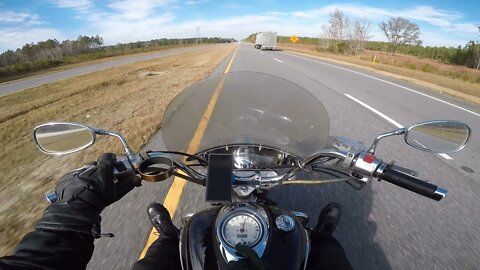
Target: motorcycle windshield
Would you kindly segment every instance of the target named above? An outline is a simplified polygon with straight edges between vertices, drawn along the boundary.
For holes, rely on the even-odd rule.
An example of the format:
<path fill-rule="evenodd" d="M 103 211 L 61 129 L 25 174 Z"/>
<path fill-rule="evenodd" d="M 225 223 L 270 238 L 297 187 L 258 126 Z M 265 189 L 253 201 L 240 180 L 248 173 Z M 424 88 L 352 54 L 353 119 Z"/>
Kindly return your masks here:
<path fill-rule="evenodd" d="M 294 83 L 278 77 L 261 73 L 251 72 L 234 72 L 210 78 L 195 84 L 181 92 L 168 106 L 164 114 L 162 125 L 163 139 L 168 150 L 175 151 L 181 151 L 193 154 L 221 146 L 244 144 L 261 145 L 283 151 L 303 159 L 324 148 L 328 141 L 329 133 L 329 121 L 327 113 L 323 105 L 311 93 Z"/>

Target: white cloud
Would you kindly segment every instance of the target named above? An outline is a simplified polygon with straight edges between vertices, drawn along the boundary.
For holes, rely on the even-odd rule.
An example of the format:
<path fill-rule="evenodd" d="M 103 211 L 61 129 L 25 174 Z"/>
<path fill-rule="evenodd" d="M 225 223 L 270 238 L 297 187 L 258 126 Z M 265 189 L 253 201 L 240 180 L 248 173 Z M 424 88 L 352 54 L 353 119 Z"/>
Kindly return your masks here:
<path fill-rule="evenodd" d="M 98 34 L 104 38 L 106 44 L 115 44 L 121 42 L 127 42 L 162 38 L 166 38 L 206 36 L 233 37 L 239 39 L 243 38 L 254 32 L 272 30 L 284 35 L 289 35 L 293 34 L 302 35 L 318 36 L 321 26 L 321 22 L 306 25 L 301 21 L 293 21 L 285 17 L 281 17 L 268 14 L 237 16 L 221 19 L 199 19 L 182 22 L 178 22 L 172 14 L 168 13 L 154 18 L 130 21 L 121 21 L 121 17 L 109 17 L 104 20 L 98 20 L 92 23 L 92 29 L 96 29 Z"/>
<path fill-rule="evenodd" d="M 440 34 L 436 32 L 428 31 L 423 31 L 422 34 L 423 45 L 426 46 L 439 46 L 456 47 L 460 45 L 464 46 L 468 40 L 464 40 L 457 38 L 450 37 L 446 38 L 445 35 Z"/>
<path fill-rule="evenodd" d="M 210 2 L 210 0 L 188 0 L 190 1 L 186 1 L 185 4 L 190 5 L 195 5 L 205 3 Z"/>
<path fill-rule="evenodd" d="M 27 13 L 20 13 L 9 11 L 3 11 L 5 12 L 0 12 L 0 22 L 11 23 L 17 23 L 22 22 L 31 17 L 31 14 Z"/>
<path fill-rule="evenodd" d="M 5 49 L 10 49 L 14 50 L 21 47 L 26 44 L 31 42 L 35 43 L 41 41 L 54 38 L 61 40 L 62 39 L 62 35 L 58 30 L 49 28 L 33 28 L 29 29 L 9 28 L 0 29 L 0 36 L 2 37 L 0 40 L 0 48 Z"/>
<path fill-rule="evenodd" d="M 221 19 L 195 19 L 187 21 L 179 22 L 173 13 L 152 14 L 140 16 L 125 16 L 126 11 L 104 14 L 100 16 L 94 15 L 97 19 L 90 17 L 91 25 L 91 30 L 103 37 L 107 44 L 164 38 L 206 36 L 212 36 L 233 37 L 239 39 L 243 38 L 254 32 L 273 30 L 282 35 L 293 35 L 317 37 L 322 34 L 322 25 L 327 22 L 329 14 L 337 8 L 353 18 L 362 18 L 366 17 L 372 20 L 370 31 L 373 40 L 386 41 L 384 36 L 377 26 L 379 21 L 395 16 L 407 17 L 413 21 L 421 20 L 440 30 L 425 32 L 421 37 L 425 45 L 436 45 L 455 46 L 466 43 L 467 39 L 463 41 L 459 38 L 448 36 L 441 37 L 447 31 L 454 31 L 458 33 L 472 34 L 479 30 L 471 23 L 457 23 L 452 20 L 462 18 L 458 13 L 439 10 L 424 6 L 414 7 L 408 11 L 388 10 L 365 6 L 347 4 L 345 5 L 329 5 L 319 9 L 307 11 L 285 12 L 272 11 L 254 15 L 233 16 Z"/>
<path fill-rule="evenodd" d="M 50 0 L 50 2 L 58 7 L 63 8 L 70 8 L 74 9 L 78 11 L 84 11 L 92 7 L 92 1 L 90 0 Z"/>
<path fill-rule="evenodd" d="M 157 16 L 142 19 L 132 20 L 125 20 L 124 15 L 108 15 L 99 19 L 91 20 L 92 25 L 89 32 L 93 33 L 97 33 L 104 38 L 106 44 L 114 44 L 122 42 L 131 42 L 135 41 L 155 39 L 165 37 L 161 35 L 174 19 L 174 16 L 170 13 L 165 13 Z"/>
<path fill-rule="evenodd" d="M 1 11 L 3 12 L 0 12 L 0 23 L 15 24 L 24 23 L 22 24 L 35 25 L 44 24 L 45 22 L 41 20 L 39 16 L 38 15 L 24 12 L 5 11 Z"/>
<path fill-rule="evenodd" d="M 129 20 L 134 20 L 143 19 L 155 13 L 155 9 L 159 7 L 165 6 L 174 1 L 168 0 L 120 0 L 112 2 L 108 5 L 114 12 L 118 13 L 118 15 L 123 17 Z"/>
<path fill-rule="evenodd" d="M 458 22 L 463 18 L 462 14 L 456 11 L 439 9 L 429 6 L 422 5 L 406 9 L 385 9 L 363 5 L 348 3 L 344 4 L 331 4 L 318 9 L 290 12 L 294 17 L 306 19 L 323 19 L 337 9 L 342 11 L 345 14 L 357 18 L 367 18 L 373 22 L 377 23 L 383 20 L 387 20 L 391 17 L 401 17 L 406 18 L 414 22 L 423 22 L 435 27 L 439 27 L 439 31 L 443 30 L 452 31 L 459 33 L 471 34 L 479 31 L 473 28 L 475 24 L 470 22 Z"/>
<path fill-rule="evenodd" d="M 42 20 L 39 15 L 26 12 L 19 12 L 6 10 L 0 12 L 0 51 L 8 49 L 15 49 L 23 46 L 24 44 L 44 40 L 51 38 L 60 38 L 61 36 L 60 32 L 54 29 L 46 27 L 39 27 L 47 23 Z"/>
<path fill-rule="evenodd" d="M 467 34 L 477 35 L 479 34 L 479 30 L 480 24 L 476 24 L 468 22 L 466 23 L 457 23 L 453 24 L 448 27 L 448 30 L 453 31 L 461 32 Z"/>

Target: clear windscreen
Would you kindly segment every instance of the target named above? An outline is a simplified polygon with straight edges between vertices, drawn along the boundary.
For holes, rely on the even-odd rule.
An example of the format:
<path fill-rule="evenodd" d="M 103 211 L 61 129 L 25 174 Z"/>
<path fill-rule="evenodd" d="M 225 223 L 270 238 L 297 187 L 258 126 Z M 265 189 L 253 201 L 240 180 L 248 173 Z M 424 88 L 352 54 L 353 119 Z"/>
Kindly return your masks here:
<path fill-rule="evenodd" d="M 170 103 L 163 117 L 162 128 L 163 139 L 168 150 L 186 152 L 194 154 L 208 149 L 236 144 L 247 144 L 267 146 L 303 158 L 309 157 L 317 151 L 325 148 L 329 138 L 329 121 L 327 113 L 322 104 L 310 93 L 301 87 L 287 80 L 267 74 L 252 72 L 236 72 L 213 77 L 193 85 L 182 92 Z"/>

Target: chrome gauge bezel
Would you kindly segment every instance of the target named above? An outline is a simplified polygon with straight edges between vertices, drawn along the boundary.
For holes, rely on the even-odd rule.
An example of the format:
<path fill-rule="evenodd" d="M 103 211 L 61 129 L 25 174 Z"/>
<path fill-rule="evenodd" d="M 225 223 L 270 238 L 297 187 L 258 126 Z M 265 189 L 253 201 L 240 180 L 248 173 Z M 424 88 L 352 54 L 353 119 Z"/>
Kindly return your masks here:
<path fill-rule="evenodd" d="M 246 216 L 252 218 L 257 224 L 259 228 L 259 233 L 254 242 L 252 243 L 247 246 L 252 247 L 258 244 L 258 243 L 262 238 L 264 231 L 264 229 L 260 220 L 257 215 L 250 213 L 252 212 L 240 211 L 232 211 L 225 216 L 223 221 L 221 224 L 221 237 L 225 243 L 231 247 L 235 247 L 236 246 L 229 241 L 228 242 L 225 232 L 226 229 L 229 221 L 236 217 L 242 216 Z"/>
<path fill-rule="evenodd" d="M 262 256 L 266 248 L 268 237 L 269 226 L 267 213 L 263 208 L 255 206 L 251 204 L 245 204 L 235 204 L 227 206 L 221 209 L 217 217 L 216 224 L 216 236 L 222 255 L 227 262 L 239 260 L 240 258 L 237 254 L 235 248 L 228 242 L 224 236 L 224 231 L 226 223 L 232 218 L 239 215 L 247 215 L 259 222 L 260 234 L 258 241 L 250 246 L 257 254 L 260 258 Z"/>

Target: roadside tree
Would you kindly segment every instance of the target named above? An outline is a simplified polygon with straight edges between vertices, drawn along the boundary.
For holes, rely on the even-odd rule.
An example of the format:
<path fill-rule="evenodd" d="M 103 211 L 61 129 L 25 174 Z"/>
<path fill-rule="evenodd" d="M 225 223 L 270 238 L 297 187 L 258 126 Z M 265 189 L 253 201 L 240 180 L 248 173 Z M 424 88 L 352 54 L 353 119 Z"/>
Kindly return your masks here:
<path fill-rule="evenodd" d="M 405 45 L 409 44 L 416 45 L 421 45 L 421 40 L 419 39 L 420 33 L 419 26 L 415 23 L 413 23 L 406 19 L 399 17 L 392 18 L 386 22 L 381 22 L 379 26 L 387 38 L 389 43 L 389 49 L 392 53 L 396 52 L 397 48 L 401 45 Z"/>
<path fill-rule="evenodd" d="M 356 20 L 353 25 L 351 32 L 349 36 L 353 53 L 356 54 L 363 51 L 365 49 L 365 45 L 368 40 L 371 36 L 370 37 L 368 33 L 371 22 L 365 18 L 360 20 Z"/>
<path fill-rule="evenodd" d="M 336 52 L 344 53 L 346 48 L 348 47 L 345 39 L 349 36 L 348 32 L 349 26 L 349 19 L 345 16 L 343 12 L 337 9 L 332 13 L 331 12 L 328 24 L 323 26 L 328 42 L 328 48 Z"/>

